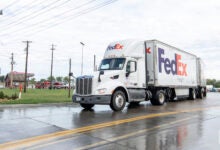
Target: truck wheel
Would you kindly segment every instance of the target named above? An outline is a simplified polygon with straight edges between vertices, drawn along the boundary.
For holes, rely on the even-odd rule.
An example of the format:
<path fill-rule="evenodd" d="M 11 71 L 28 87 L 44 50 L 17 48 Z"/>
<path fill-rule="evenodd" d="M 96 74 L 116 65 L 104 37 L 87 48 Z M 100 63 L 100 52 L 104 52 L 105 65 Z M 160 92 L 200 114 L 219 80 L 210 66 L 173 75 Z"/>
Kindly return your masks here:
<path fill-rule="evenodd" d="M 206 89 L 204 92 L 204 97 L 206 97 L 207 93 Z"/>
<path fill-rule="evenodd" d="M 195 100 L 196 98 L 196 93 L 195 89 L 190 89 L 189 99 L 191 100 Z"/>
<path fill-rule="evenodd" d="M 96 104 L 86 104 L 80 103 L 81 107 L 85 108 L 86 109 L 90 109 Z"/>
<path fill-rule="evenodd" d="M 163 105 L 165 103 L 166 95 L 165 97 L 165 92 L 162 90 L 158 90 L 160 91 L 157 91 L 154 97 L 150 100 L 152 105 Z"/>
<path fill-rule="evenodd" d="M 199 88 L 199 98 L 202 99 L 203 99 L 204 95 L 204 92 L 202 87 L 200 90 Z"/>
<path fill-rule="evenodd" d="M 124 92 L 123 92 L 120 90 L 119 90 L 115 92 L 114 93 L 112 97 L 112 99 L 110 105 L 111 109 L 115 111 L 119 111 L 123 109 L 125 106 L 126 102 L 126 98 Z"/>

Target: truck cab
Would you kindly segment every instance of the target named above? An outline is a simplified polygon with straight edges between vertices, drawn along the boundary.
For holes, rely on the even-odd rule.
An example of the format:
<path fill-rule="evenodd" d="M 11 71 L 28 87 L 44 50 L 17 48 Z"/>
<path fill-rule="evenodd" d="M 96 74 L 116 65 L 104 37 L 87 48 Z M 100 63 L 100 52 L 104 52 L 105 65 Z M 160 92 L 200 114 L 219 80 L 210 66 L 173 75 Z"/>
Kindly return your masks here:
<path fill-rule="evenodd" d="M 93 76 L 81 76 L 76 79 L 76 88 L 73 95 L 73 102 L 80 103 L 81 106 L 87 109 L 92 107 L 96 104 L 105 104 L 110 105 L 111 109 L 116 110 L 114 111 L 122 110 L 127 102 L 137 101 L 138 102 L 144 100 L 145 95 L 140 96 L 136 95 L 137 98 L 131 100 L 131 96 L 133 89 L 140 88 L 140 84 L 138 78 L 138 74 L 144 73 L 144 67 L 142 67 L 142 70 L 138 68 L 139 61 L 142 56 L 137 56 L 131 57 L 131 55 L 125 55 L 130 51 L 137 49 L 137 45 L 140 49 L 140 44 L 130 42 L 128 47 L 128 41 L 121 41 L 112 43 L 108 46 L 103 59 L 100 64 L 99 68 L 97 72 L 95 72 Z M 143 42 L 140 50 L 143 50 Z"/>

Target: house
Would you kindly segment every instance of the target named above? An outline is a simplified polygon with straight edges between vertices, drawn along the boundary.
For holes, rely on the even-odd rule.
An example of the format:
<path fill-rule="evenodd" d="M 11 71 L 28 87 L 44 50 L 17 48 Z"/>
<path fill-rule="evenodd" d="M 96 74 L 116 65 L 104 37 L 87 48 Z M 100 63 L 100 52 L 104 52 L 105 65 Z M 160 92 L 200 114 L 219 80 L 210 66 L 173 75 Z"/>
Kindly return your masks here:
<path fill-rule="evenodd" d="M 11 76 L 13 80 L 13 82 L 12 80 L 13 84 L 13 87 L 17 87 L 20 83 L 24 83 L 25 79 L 25 73 L 23 72 L 18 72 L 14 71 L 14 72 L 11 73 L 11 72 L 6 75 L 5 80 L 5 87 L 10 87 L 11 85 Z M 34 76 L 34 74 L 32 73 L 27 73 L 27 81 L 29 81 L 29 78 Z"/>

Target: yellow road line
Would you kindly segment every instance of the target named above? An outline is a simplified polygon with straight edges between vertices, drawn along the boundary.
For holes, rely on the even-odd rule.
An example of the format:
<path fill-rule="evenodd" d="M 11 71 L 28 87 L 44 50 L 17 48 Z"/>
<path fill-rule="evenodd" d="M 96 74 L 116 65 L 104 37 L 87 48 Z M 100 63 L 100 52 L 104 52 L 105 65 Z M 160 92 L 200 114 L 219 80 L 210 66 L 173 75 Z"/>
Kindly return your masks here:
<path fill-rule="evenodd" d="M 127 134 L 120 136 L 115 137 L 107 139 L 107 141 L 103 141 L 95 143 L 81 147 L 77 148 L 74 148 L 74 150 L 83 150 L 87 149 L 92 148 L 106 144 L 108 144 L 116 141 L 125 139 L 130 137 L 135 136 L 139 134 L 140 134 L 150 131 L 160 128 L 168 126 L 174 124 L 182 122 L 190 119 L 194 117 L 187 117 L 189 118 L 182 119 L 167 123 L 160 125 L 155 126 L 151 128 L 140 130 Z"/>
<path fill-rule="evenodd" d="M 11 149 L 22 148 L 30 146 L 41 143 L 42 142 L 48 141 L 61 137 L 78 133 L 85 132 L 93 130 L 111 126 L 118 125 L 130 122 L 132 122 L 145 119 L 159 117 L 177 114 L 185 112 L 192 112 L 206 110 L 216 108 L 220 108 L 220 107 L 210 107 L 206 108 L 197 108 L 189 110 L 176 111 L 172 112 L 168 112 L 162 113 L 152 114 L 141 116 L 125 119 L 114 121 L 92 125 L 74 129 L 56 132 L 54 133 L 43 135 L 38 136 L 25 139 L 21 140 L 14 141 L 6 143 L 0 144 L 0 149 Z"/>
<path fill-rule="evenodd" d="M 74 150 L 82 150 L 92 148 L 113 142 L 120 140 L 122 140 L 133 136 L 147 132 L 153 130 L 160 128 L 165 127 L 169 125 L 175 124 L 181 122 L 194 118 L 195 117 L 186 117 L 188 118 L 178 120 L 171 122 L 156 126 L 152 127 L 152 128 L 140 130 L 127 134 L 120 136 L 110 138 L 104 141 L 102 141 L 95 143 L 83 146 L 78 148 L 74 148 Z M 38 149 L 55 144 L 64 142 L 71 139 L 72 140 L 76 138 L 77 137 L 69 137 L 71 138 L 67 138 L 60 140 L 56 141 L 43 144 L 39 145 L 29 148 L 27 149 L 31 150 L 35 150 Z"/>

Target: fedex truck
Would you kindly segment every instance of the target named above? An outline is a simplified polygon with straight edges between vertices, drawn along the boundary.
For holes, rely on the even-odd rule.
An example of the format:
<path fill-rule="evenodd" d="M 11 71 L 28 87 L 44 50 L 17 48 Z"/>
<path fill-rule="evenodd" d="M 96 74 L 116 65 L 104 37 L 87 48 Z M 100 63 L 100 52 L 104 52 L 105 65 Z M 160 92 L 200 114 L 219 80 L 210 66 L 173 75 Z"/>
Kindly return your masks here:
<path fill-rule="evenodd" d="M 181 98 L 185 98 L 193 100 L 197 98 L 201 99 L 206 96 L 206 81 L 204 75 L 204 65 L 201 59 L 194 55 L 164 43 L 157 40 L 138 41 L 130 40 L 125 40 L 123 41 L 117 41 L 109 44 L 105 52 L 103 60 L 102 60 L 98 71 L 92 76 L 79 76 L 76 80 L 76 86 L 72 98 L 73 102 L 79 103 L 84 108 L 89 109 L 98 104 L 110 105 L 111 109 L 115 111 L 120 111 L 125 107 L 126 103 L 137 104 L 141 102 L 150 100 L 152 105 L 163 105 L 165 102 L 177 100 Z"/>

